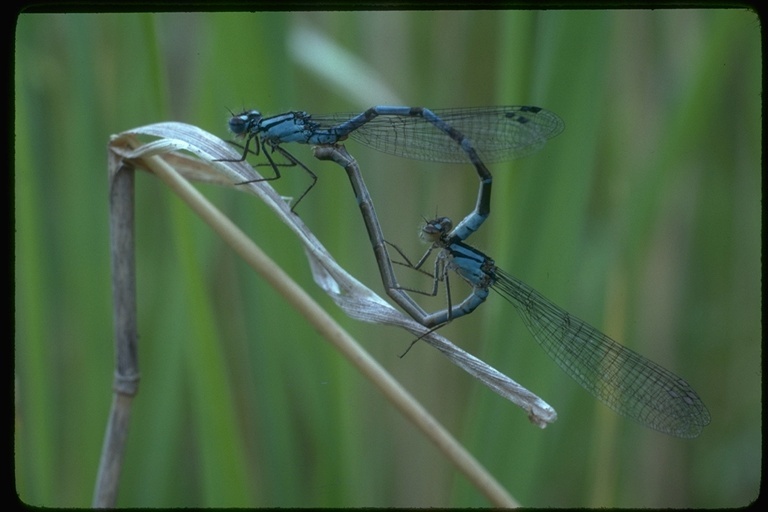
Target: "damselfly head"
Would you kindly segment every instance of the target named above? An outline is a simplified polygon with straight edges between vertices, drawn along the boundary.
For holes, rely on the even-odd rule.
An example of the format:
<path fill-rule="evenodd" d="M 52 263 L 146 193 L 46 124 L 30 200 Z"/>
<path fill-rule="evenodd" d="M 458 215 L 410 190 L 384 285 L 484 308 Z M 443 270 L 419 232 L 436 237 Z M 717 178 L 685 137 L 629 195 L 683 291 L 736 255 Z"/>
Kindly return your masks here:
<path fill-rule="evenodd" d="M 259 111 L 254 110 L 250 110 L 232 116 L 229 121 L 229 130 L 238 137 L 246 135 L 249 132 L 261 121 L 262 117 Z"/>
<path fill-rule="evenodd" d="M 425 241 L 435 243 L 444 235 L 451 231 L 453 224 L 451 219 L 447 217 L 439 217 L 432 220 L 426 220 L 424 225 L 420 231 L 420 238 Z"/>

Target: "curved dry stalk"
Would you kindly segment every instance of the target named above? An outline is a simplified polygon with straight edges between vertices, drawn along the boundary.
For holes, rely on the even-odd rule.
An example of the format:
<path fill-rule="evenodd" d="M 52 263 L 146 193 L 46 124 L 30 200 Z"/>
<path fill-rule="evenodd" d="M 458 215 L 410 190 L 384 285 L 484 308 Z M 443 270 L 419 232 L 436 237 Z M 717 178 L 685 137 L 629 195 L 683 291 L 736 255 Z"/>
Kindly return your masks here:
<path fill-rule="evenodd" d="M 196 190 L 188 180 L 229 186 L 261 177 L 246 162 L 220 162 L 214 160 L 238 158 L 228 144 L 216 137 L 195 127 L 179 123 L 161 123 L 131 130 L 113 137 L 109 145 L 110 179 L 114 190 L 124 174 L 131 174 L 134 166 L 154 173 L 176 193 L 330 342 L 380 390 L 392 404 L 424 432 L 456 466 L 497 507 L 517 506 L 516 502 L 460 444 L 298 285 L 236 226 Z M 399 326 L 424 338 L 453 362 L 501 395 L 521 405 L 540 427 L 554 420 L 555 414 L 548 405 L 510 379 L 433 332 L 425 335 L 426 329 L 401 313 L 341 268 L 298 217 L 291 212 L 283 199 L 264 180 L 236 187 L 259 197 L 283 220 L 302 242 L 309 258 L 315 280 L 349 316 L 365 321 Z M 115 280 L 116 328 L 125 330 L 116 334 L 118 360 L 115 384 L 115 400 L 107 429 L 94 499 L 94 506 L 114 506 L 131 401 L 138 383 L 138 367 L 135 361 L 135 290 L 127 289 L 123 303 L 133 301 L 133 320 L 117 320 L 118 287 L 131 286 L 132 272 L 114 272 L 124 277 L 119 282 Z M 127 257 L 132 267 L 132 209 L 113 209 L 113 238 L 123 238 L 123 243 L 113 253 L 113 258 Z M 147 135 L 160 138 L 142 145 L 137 137 Z M 121 365 L 121 354 L 128 354 L 129 363 Z M 115 225 L 130 226 L 130 236 Z M 132 384 L 130 388 L 120 385 L 127 377 Z M 132 203 L 132 179 L 128 196 Z M 336 160 L 341 166 L 349 160 Z M 179 151 L 193 153 L 194 157 Z"/>

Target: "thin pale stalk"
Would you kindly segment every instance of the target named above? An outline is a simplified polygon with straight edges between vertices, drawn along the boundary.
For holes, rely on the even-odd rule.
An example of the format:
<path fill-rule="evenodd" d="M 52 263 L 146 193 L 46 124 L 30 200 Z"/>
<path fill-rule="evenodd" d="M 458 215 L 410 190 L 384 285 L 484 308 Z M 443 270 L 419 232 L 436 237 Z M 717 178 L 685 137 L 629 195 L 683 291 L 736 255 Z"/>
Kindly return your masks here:
<path fill-rule="evenodd" d="M 113 398 L 103 444 L 92 505 L 96 508 L 115 507 L 123 461 L 133 398 L 138 392 L 139 375 L 137 336 L 134 225 L 134 171 L 132 167 L 119 165 L 112 159 L 113 166 L 110 173 L 110 223 L 114 332 L 115 336 L 115 372 L 113 384 Z"/>

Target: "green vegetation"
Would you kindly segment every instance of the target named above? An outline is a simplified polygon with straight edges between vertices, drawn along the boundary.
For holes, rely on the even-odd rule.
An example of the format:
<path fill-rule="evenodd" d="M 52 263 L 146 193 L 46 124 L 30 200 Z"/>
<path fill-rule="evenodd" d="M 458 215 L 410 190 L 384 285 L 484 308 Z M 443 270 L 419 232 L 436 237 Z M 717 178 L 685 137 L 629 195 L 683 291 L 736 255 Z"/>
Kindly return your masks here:
<path fill-rule="evenodd" d="M 756 499 L 761 475 L 761 263 L 761 59 L 758 17 L 745 10 L 644 11 L 235 13 L 22 15 L 16 31 L 14 212 L 15 216 L 15 461 L 17 490 L 22 501 L 40 507 L 89 507 L 111 396 L 113 353 L 106 161 L 108 136 L 134 127 L 167 120 L 188 122 L 226 138 L 227 109 L 256 108 L 267 114 L 299 109 L 311 112 L 358 111 L 375 104 L 407 104 L 440 107 L 510 104 L 538 104 L 561 115 L 567 129 L 540 152 L 523 160 L 494 166 L 493 214 L 471 243 L 565 309 L 692 382 L 714 418 L 698 440 L 674 440 L 616 416 L 576 385 L 541 351 L 510 305 L 493 295 L 481 309 L 443 329 L 450 339 L 531 389 L 558 409 L 559 420 L 543 432 L 528 423 L 525 413 L 498 397 L 422 342 L 399 360 L 412 338 L 406 332 L 348 320 L 314 284 L 302 251 L 290 232 L 251 196 L 212 186 L 198 187 L 312 294 L 485 465 L 521 504 L 538 507 L 735 507 Z M 158 180 L 142 172 L 135 180 L 141 383 L 135 403 L 118 505 L 129 507 L 391 507 L 488 506 L 488 502 L 354 370 Z M 349 143 L 373 195 L 386 237 L 414 256 L 424 249 L 415 238 L 422 216 L 463 216 L 474 204 L 478 180 L 471 168 L 402 160 Z M 286 147 L 319 175 L 319 181 L 298 212 L 342 265 L 375 290 L 382 289 L 368 240 L 345 174 L 333 164 L 315 161 L 306 146 Z M 281 194 L 298 196 L 310 182 L 299 169 L 286 169 L 274 186 Z M 430 309 L 443 308 L 444 298 L 422 301 Z"/>

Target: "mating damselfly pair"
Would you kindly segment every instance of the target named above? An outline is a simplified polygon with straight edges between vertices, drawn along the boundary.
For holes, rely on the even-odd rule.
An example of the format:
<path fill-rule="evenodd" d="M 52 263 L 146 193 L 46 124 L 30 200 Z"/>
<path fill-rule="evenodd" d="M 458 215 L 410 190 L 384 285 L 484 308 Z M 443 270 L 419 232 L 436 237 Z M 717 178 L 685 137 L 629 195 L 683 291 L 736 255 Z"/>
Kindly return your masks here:
<path fill-rule="evenodd" d="M 448 289 L 449 271 L 453 271 L 471 286 L 472 292 L 460 303 L 452 305 L 450 294 L 448 308 L 428 314 L 405 292 L 413 290 L 399 286 L 373 206 L 359 170 L 347 168 L 378 261 L 382 279 L 390 296 L 417 321 L 428 328 L 435 329 L 475 310 L 493 289 L 513 305 L 536 340 L 554 361 L 591 394 L 619 413 L 651 428 L 680 437 L 696 437 L 710 420 L 709 412 L 689 384 L 666 369 L 616 342 L 595 328 L 563 310 L 518 279 L 497 267 L 493 260 L 465 242 L 489 215 L 492 177 L 483 161 L 497 162 L 531 154 L 563 130 L 564 124 L 556 114 L 538 107 L 526 106 L 505 106 L 433 110 L 417 107 L 376 106 L 358 114 L 335 114 L 319 115 L 295 111 L 265 118 L 255 109 L 232 116 L 229 124 L 233 134 L 246 138 L 241 161 L 251 153 L 264 155 L 275 174 L 265 180 L 278 179 L 281 173 L 270 153 L 277 152 L 291 165 L 300 166 L 312 177 L 312 183 L 293 205 L 294 209 L 316 182 L 316 175 L 280 145 L 289 142 L 321 145 L 336 144 L 350 138 L 383 152 L 410 158 L 450 163 L 471 163 L 481 179 L 476 208 L 454 227 L 449 218 L 441 217 L 428 221 L 422 230 L 422 236 L 432 244 L 430 249 L 415 265 L 399 250 L 406 266 L 420 270 L 432 252 L 437 251 L 433 272 L 434 284 L 431 294 L 436 294 L 441 281 Z"/>

